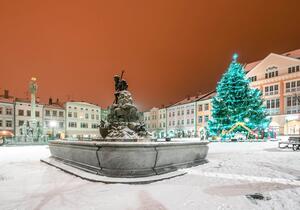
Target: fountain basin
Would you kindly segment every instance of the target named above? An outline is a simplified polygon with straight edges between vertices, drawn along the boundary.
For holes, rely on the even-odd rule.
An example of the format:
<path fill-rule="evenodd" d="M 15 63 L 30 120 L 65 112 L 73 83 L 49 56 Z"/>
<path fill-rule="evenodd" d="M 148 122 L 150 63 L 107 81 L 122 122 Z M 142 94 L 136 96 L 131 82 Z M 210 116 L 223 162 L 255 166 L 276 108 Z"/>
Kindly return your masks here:
<path fill-rule="evenodd" d="M 88 141 L 72 141 L 56 140 L 49 142 L 49 146 L 51 154 L 51 158 L 80 169 L 89 172 L 110 177 L 144 177 L 163 174 L 177 170 L 179 168 L 185 168 L 198 165 L 207 161 L 205 160 L 208 150 L 207 141 L 177 142 L 110 142 Z"/>

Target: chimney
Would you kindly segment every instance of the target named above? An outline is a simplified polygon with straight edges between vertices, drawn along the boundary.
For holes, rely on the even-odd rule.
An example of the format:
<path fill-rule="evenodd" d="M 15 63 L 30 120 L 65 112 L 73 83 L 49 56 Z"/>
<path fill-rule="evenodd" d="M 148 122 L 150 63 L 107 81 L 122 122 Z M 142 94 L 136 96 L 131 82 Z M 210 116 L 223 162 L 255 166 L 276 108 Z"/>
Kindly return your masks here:
<path fill-rule="evenodd" d="M 49 99 L 49 103 L 48 101 L 49 105 L 50 105 L 54 104 L 53 103 L 51 96 Z"/>
<path fill-rule="evenodd" d="M 4 98 L 8 99 L 9 97 L 9 90 L 4 90 Z"/>
<path fill-rule="evenodd" d="M 59 104 L 59 99 L 57 97 L 56 102 L 56 104 Z"/>

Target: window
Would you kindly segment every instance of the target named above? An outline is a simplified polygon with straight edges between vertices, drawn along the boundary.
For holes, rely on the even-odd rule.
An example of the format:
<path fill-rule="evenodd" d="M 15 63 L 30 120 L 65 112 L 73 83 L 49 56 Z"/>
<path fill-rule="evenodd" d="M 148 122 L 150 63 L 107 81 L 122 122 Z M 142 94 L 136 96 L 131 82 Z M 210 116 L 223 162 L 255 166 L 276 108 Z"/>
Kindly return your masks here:
<path fill-rule="evenodd" d="M 59 111 L 59 117 L 64 117 L 64 112 L 63 111 Z"/>
<path fill-rule="evenodd" d="M 203 117 L 202 116 L 198 116 L 198 123 L 202 123 L 203 119 Z"/>
<path fill-rule="evenodd" d="M 275 85 L 267 86 L 263 89 L 265 90 L 264 93 L 266 96 L 271 95 L 277 95 L 279 92 L 279 85 L 277 84 Z"/>
<path fill-rule="evenodd" d="M 27 116 L 31 116 L 31 111 L 29 110 L 27 110 Z"/>
<path fill-rule="evenodd" d="M 190 122 L 189 118 L 188 120 L 187 118 L 187 124 L 191 123 Z"/>
<path fill-rule="evenodd" d="M 171 121 L 169 121 L 169 126 L 171 126 Z"/>
<path fill-rule="evenodd" d="M 175 116 L 175 112 L 172 112 L 172 116 L 174 117 Z"/>
<path fill-rule="evenodd" d="M 209 110 L 209 104 L 205 104 L 204 110 L 206 111 Z"/>
<path fill-rule="evenodd" d="M 163 126 L 164 127 L 166 127 L 166 123 L 164 121 Z"/>
<path fill-rule="evenodd" d="M 166 118 L 166 114 L 163 114 L 163 118 Z"/>
<path fill-rule="evenodd" d="M 53 117 L 56 117 L 57 115 L 57 111 L 53 111 Z"/>
<path fill-rule="evenodd" d="M 95 115 L 93 114 L 91 114 L 91 119 L 94 119 L 95 117 Z"/>
<path fill-rule="evenodd" d="M 198 105 L 198 111 L 202 111 L 202 105 Z"/>
<path fill-rule="evenodd" d="M 278 97 L 277 99 L 270 99 L 266 100 L 266 106 L 267 110 L 270 115 L 277 114 L 279 114 L 280 110 L 279 109 L 280 105 L 280 101 Z"/>
<path fill-rule="evenodd" d="M 87 112 L 85 115 L 85 119 L 89 119 L 89 114 Z"/>
<path fill-rule="evenodd" d="M 191 124 L 194 124 L 194 119 L 191 119 Z"/>
<path fill-rule="evenodd" d="M 38 111 L 35 112 L 36 116 L 36 117 L 40 117 L 40 112 Z"/>
<path fill-rule="evenodd" d="M 180 111 L 178 111 L 177 114 L 177 116 L 180 116 Z"/>
<path fill-rule="evenodd" d="M 181 113 L 181 115 L 184 115 L 184 110 L 182 110 Z"/>
<path fill-rule="evenodd" d="M 50 110 L 46 110 L 45 113 L 46 116 L 50 116 Z"/>
<path fill-rule="evenodd" d="M 205 122 L 208 122 L 209 118 L 209 116 L 207 114 L 204 119 Z"/>
<path fill-rule="evenodd" d="M 80 126 L 82 128 L 88 128 L 88 123 L 81 123 Z"/>
<path fill-rule="evenodd" d="M 78 117 L 77 112 L 74 112 L 73 115 L 74 118 L 77 118 Z"/>
<path fill-rule="evenodd" d="M 172 125 L 174 126 L 175 125 L 175 121 L 172 121 Z"/>
<path fill-rule="evenodd" d="M 99 120 L 99 115 L 96 115 L 96 120 Z"/>
<path fill-rule="evenodd" d="M 72 112 L 68 112 L 68 117 L 72 117 Z"/>
<path fill-rule="evenodd" d="M 24 116 L 24 110 L 18 110 L 18 115 L 20 116 Z"/>
<path fill-rule="evenodd" d="M 299 72 L 300 68 L 300 66 L 292 66 L 294 67 L 289 67 L 288 70 L 289 75 L 291 73 Z"/>
<path fill-rule="evenodd" d="M 96 124 L 92 124 L 92 128 L 95 129 L 99 128 L 98 127 L 98 125 Z"/>
<path fill-rule="evenodd" d="M 64 128 L 64 122 L 59 122 L 59 128 Z"/>
<path fill-rule="evenodd" d="M 7 120 L 6 123 L 6 127 L 11 128 L 12 126 L 12 121 L 11 120 Z"/>
<path fill-rule="evenodd" d="M 12 108 L 6 108 L 6 115 L 12 115 Z"/>
<path fill-rule="evenodd" d="M 3 108 L 1 106 L 0 108 L 0 114 L 4 113 L 3 112 Z"/>
<path fill-rule="evenodd" d="M 19 126 L 23 126 L 24 125 L 24 121 L 23 120 L 19 120 L 18 125 Z"/>
<path fill-rule="evenodd" d="M 184 125 L 184 120 L 183 121 L 182 119 L 181 124 Z"/>
<path fill-rule="evenodd" d="M 265 72 L 265 77 L 266 79 L 271 78 L 277 76 L 278 76 L 278 71 L 277 70 L 275 71 L 270 72 L 266 73 Z"/>
<path fill-rule="evenodd" d="M 191 114 L 194 114 L 194 109 L 191 109 Z"/>
<path fill-rule="evenodd" d="M 186 114 L 190 114 L 190 110 L 185 111 L 188 113 Z"/>
<path fill-rule="evenodd" d="M 169 113 L 169 117 L 171 117 L 171 113 Z"/>
<path fill-rule="evenodd" d="M 71 128 L 77 128 L 77 123 L 75 122 L 69 122 L 69 125 L 67 125 Z"/>
<path fill-rule="evenodd" d="M 4 126 L 3 125 L 3 121 L 1 119 L 0 121 L 0 127 Z"/>
<path fill-rule="evenodd" d="M 253 76 L 249 78 L 251 82 L 257 81 L 257 76 Z"/>
<path fill-rule="evenodd" d="M 178 120 L 177 123 L 177 125 L 180 125 L 180 120 Z"/>
<path fill-rule="evenodd" d="M 300 91 L 300 80 L 296 81 L 293 81 L 287 82 L 285 86 L 286 88 L 286 93 L 291 92 L 293 92 Z"/>

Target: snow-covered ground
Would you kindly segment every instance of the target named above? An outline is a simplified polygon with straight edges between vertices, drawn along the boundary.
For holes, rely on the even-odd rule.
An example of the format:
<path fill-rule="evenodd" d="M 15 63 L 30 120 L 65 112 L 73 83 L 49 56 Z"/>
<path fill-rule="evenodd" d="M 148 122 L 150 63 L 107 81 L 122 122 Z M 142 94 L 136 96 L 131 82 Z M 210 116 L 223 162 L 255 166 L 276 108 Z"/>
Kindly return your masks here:
<path fill-rule="evenodd" d="M 157 210 L 174 209 L 178 210 L 195 209 L 284 209 L 300 209 L 300 152 L 294 152 L 290 150 L 283 150 L 277 149 L 277 142 L 244 143 L 211 143 L 208 157 L 209 163 L 188 169 L 188 174 L 171 179 L 144 185 L 106 184 L 89 182 L 73 176 L 41 162 L 39 160 L 50 155 L 47 146 L 0 147 L 0 210 L 23 209 L 35 210 L 42 209 L 53 210 L 57 209 L 70 210 L 78 209 L 83 210 L 87 209 L 140 210 Z M 246 195 L 260 192 L 270 200 L 249 200 Z"/>

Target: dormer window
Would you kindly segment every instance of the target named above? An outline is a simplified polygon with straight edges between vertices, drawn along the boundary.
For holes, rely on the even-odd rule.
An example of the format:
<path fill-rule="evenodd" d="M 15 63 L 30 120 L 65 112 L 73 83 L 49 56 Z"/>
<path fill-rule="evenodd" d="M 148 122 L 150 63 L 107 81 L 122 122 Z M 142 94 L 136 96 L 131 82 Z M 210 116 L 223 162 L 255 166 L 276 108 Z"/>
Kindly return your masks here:
<path fill-rule="evenodd" d="M 278 67 L 274 66 L 270 67 L 269 66 L 266 70 L 265 77 L 266 79 L 271 78 L 277 76 L 278 76 Z"/>
<path fill-rule="evenodd" d="M 299 72 L 300 70 L 300 66 L 299 65 L 297 66 L 293 66 L 288 68 L 288 71 L 289 75 L 291 73 Z"/>
<path fill-rule="evenodd" d="M 253 76 L 249 78 L 251 82 L 257 81 L 257 76 Z"/>

